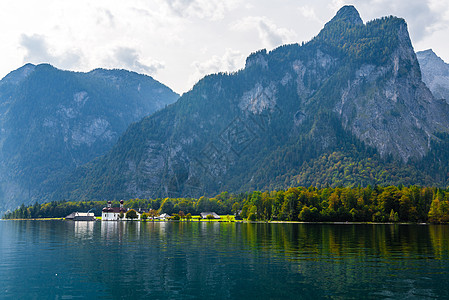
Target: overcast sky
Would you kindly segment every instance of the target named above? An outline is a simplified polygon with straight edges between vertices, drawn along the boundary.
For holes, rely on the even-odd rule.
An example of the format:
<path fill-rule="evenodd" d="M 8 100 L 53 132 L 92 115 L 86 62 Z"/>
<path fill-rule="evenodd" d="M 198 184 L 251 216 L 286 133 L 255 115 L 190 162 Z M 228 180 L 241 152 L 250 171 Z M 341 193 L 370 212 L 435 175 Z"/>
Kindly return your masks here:
<path fill-rule="evenodd" d="M 49 63 L 61 69 L 85 71 L 100 67 L 107 68 L 123 68 L 150 75 L 179 93 L 186 92 L 204 75 L 221 71 L 233 71 L 243 67 L 246 58 L 250 53 L 263 48 L 270 50 L 284 43 L 297 43 L 310 40 L 336 12 L 343 4 L 353 4 L 358 10 L 364 22 L 387 15 L 394 15 L 406 19 L 414 47 L 416 51 L 432 48 L 440 57 L 449 63 L 449 0 L 317 0 L 311 1 L 295 0 L 104 0 L 0 0 L 0 78 L 28 62 L 35 63 Z"/>

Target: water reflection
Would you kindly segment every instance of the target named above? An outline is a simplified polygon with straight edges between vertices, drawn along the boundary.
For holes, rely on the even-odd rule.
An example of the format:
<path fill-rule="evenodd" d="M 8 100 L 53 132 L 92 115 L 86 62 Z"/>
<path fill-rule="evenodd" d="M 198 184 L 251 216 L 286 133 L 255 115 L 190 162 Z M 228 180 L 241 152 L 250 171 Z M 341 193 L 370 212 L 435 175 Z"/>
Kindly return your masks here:
<path fill-rule="evenodd" d="M 5 259 L 0 264 L 0 280 L 9 291 L 20 298 L 30 288 L 20 289 L 23 273 L 28 277 L 26 283 L 40 296 L 53 298 L 74 295 L 83 296 L 102 295 L 108 298 L 127 298 L 148 296 L 158 298 L 196 298 L 200 297 L 229 298 L 356 298 L 402 297 L 423 299 L 444 296 L 449 275 L 449 226 L 381 225 L 266 224 L 199 222 L 38 222 L 34 221 L 16 222 L 0 222 L 1 239 L 0 254 Z M 59 281 L 54 280 L 57 272 Z M 48 294 L 38 294 L 43 290 Z"/>
<path fill-rule="evenodd" d="M 330 225 L 316 224 L 242 224 L 241 232 L 247 245 L 255 249 L 275 249 L 289 257 L 300 259 L 312 259 L 316 257 L 322 258 L 324 256 L 344 258 L 349 256 L 364 256 L 375 255 L 390 259 L 421 258 L 433 258 L 437 257 L 448 258 L 449 239 L 447 239 L 449 233 L 448 226 L 440 225 L 430 226 L 408 225 L 343 225 L 334 224 Z"/>
<path fill-rule="evenodd" d="M 141 222 L 125 221 L 109 221 L 107 222 L 98 222 L 101 229 L 101 234 L 102 240 L 108 242 L 112 242 L 116 241 L 121 242 L 125 239 L 126 241 L 130 238 L 136 239 L 140 238 L 141 234 Z"/>
<path fill-rule="evenodd" d="M 71 223 L 74 223 L 74 233 L 76 238 L 84 239 L 88 239 L 93 238 L 93 232 L 95 221 L 71 221 Z"/>

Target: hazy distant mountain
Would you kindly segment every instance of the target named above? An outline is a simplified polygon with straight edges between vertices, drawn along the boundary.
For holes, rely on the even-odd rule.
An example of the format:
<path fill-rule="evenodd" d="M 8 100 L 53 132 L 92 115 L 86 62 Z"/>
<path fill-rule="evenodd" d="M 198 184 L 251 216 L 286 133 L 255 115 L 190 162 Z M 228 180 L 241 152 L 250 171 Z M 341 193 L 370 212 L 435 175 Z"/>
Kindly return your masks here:
<path fill-rule="evenodd" d="M 439 99 L 445 99 L 449 104 L 449 64 L 445 63 L 440 57 L 438 57 L 431 49 L 423 51 L 417 52 L 417 56 L 419 63 L 421 67 L 422 75 L 423 80 L 432 92 L 435 97 Z"/>
<path fill-rule="evenodd" d="M 282 46 L 268 53 L 264 50 L 251 54 L 247 59 L 245 69 L 231 74 L 218 74 L 206 76 L 174 104 L 131 126 L 107 155 L 79 169 L 70 182 L 59 191 L 55 198 L 86 199 L 212 195 L 221 191 L 235 192 L 256 189 L 272 189 L 295 185 L 308 185 L 427 184 L 446 185 L 448 176 L 449 107 L 446 102 L 435 98 L 423 82 L 419 65 L 408 34 L 406 21 L 395 17 L 385 17 L 364 24 L 354 6 L 344 6 L 313 40 L 302 45 L 297 44 Z"/>
<path fill-rule="evenodd" d="M 179 96 L 167 87 L 148 76 L 122 70 L 111 70 L 97 69 L 87 73 L 78 73 L 59 70 L 47 64 L 37 65 L 28 64 L 8 74 L 0 82 L 0 210 L 13 207 L 24 202 L 41 201 L 47 199 L 47 195 L 57 187 L 62 179 L 77 167 L 104 153 L 111 148 L 130 124 L 176 101 Z"/>

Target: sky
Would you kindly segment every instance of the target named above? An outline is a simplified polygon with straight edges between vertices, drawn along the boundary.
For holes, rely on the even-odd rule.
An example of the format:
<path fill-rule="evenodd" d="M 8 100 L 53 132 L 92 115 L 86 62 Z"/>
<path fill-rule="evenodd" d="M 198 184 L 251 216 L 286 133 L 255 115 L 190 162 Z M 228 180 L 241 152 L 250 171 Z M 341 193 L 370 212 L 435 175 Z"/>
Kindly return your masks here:
<path fill-rule="evenodd" d="M 115 68 L 126 69 L 149 75 L 181 94 L 190 90 L 197 81 L 207 74 L 237 70 L 243 68 L 247 56 L 251 53 L 264 48 L 269 51 L 283 44 L 298 43 L 312 39 L 344 4 L 354 5 L 365 22 L 388 15 L 402 17 L 407 21 L 412 42 L 416 51 L 432 48 L 437 55 L 449 63 L 449 0 L 317 0 L 311 1 L 295 0 L 103 0 L 0 0 L 0 79 L 26 63 L 49 63 L 60 69 L 86 72 L 96 68 Z"/>

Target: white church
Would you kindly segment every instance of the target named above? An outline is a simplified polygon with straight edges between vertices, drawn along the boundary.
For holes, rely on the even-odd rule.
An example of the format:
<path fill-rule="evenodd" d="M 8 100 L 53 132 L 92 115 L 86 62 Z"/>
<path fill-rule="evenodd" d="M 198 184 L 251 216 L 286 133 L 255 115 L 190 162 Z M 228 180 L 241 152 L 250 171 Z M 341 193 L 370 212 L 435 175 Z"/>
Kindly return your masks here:
<path fill-rule="evenodd" d="M 120 207 L 112 207 L 112 202 L 110 201 L 107 202 L 107 207 L 104 207 L 102 211 L 102 221 L 115 221 L 128 220 L 125 215 L 127 211 L 128 210 L 123 207 L 124 201 L 120 199 Z M 137 220 L 140 220 L 141 213 L 137 212 L 137 216 L 138 216 Z M 122 218 L 120 218 L 121 213 L 122 214 Z"/>

